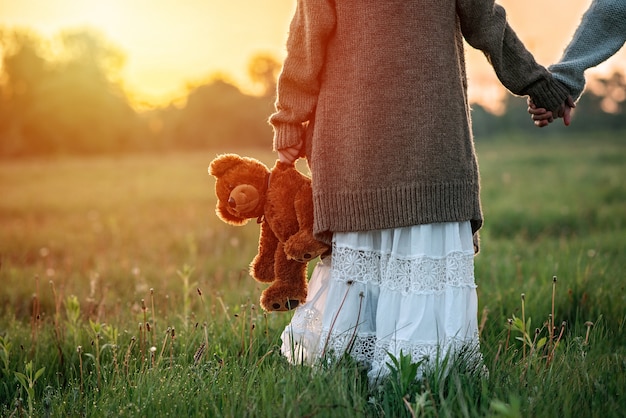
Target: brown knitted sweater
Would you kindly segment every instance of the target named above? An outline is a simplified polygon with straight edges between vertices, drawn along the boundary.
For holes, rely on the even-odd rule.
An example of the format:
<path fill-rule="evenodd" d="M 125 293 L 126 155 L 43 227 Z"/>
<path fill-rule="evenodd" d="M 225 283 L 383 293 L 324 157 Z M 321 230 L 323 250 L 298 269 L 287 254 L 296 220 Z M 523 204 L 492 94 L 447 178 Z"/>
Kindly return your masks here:
<path fill-rule="evenodd" d="M 490 0 L 298 0 L 287 43 L 287 55 L 278 83 L 277 111 L 269 118 L 274 130 L 274 149 L 286 148 L 303 141 L 312 175 L 315 219 L 314 231 L 320 239 L 328 241 L 333 231 L 362 231 L 440 222 L 471 221 L 474 232 L 482 225 L 478 169 L 472 138 L 463 45 L 463 40 L 484 52 L 503 85 L 516 95 L 530 95 L 538 106 L 553 109 L 565 100 L 567 93 L 528 52 L 507 23 L 505 10 Z"/>

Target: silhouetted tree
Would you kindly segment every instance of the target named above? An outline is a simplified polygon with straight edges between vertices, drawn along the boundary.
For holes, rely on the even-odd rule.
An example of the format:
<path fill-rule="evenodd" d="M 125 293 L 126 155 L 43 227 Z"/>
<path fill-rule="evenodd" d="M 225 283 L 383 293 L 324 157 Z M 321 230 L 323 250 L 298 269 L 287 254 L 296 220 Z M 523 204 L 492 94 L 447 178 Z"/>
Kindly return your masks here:
<path fill-rule="evenodd" d="M 598 96 L 602 97 L 601 104 L 602 110 L 603 110 L 609 113 L 618 113 L 623 110 L 622 105 L 626 100 L 626 80 L 623 73 L 615 72 L 607 78 L 598 78 L 592 84 L 598 85 Z"/>
<path fill-rule="evenodd" d="M 271 107 L 271 101 L 264 97 L 256 97 L 242 94 L 240 90 L 233 85 L 219 79 L 210 83 L 197 87 L 189 94 L 186 106 L 181 110 L 176 139 L 178 144 L 188 148 L 201 148 L 225 146 L 229 147 L 240 146 L 253 146 L 264 145 L 271 148 L 271 131 L 267 120 Z"/>
<path fill-rule="evenodd" d="M 4 155 L 25 155 L 59 153 L 91 153 L 121 151 L 133 148 L 133 135 L 137 122 L 136 115 L 118 84 L 114 81 L 123 64 L 123 54 L 109 44 L 96 32 L 86 31 L 64 32 L 60 37 L 60 52 L 56 59 L 46 59 L 43 52 L 45 43 L 33 34 L 22 31 L 15 31 L 2 37 L 4 55 L 3 59 L 2 98 L 3 118 L 0 124 L 0 152 Z"/>
<path fill-rule="evenodd" d="M 261 85 L 262 89 L 262 94 L 265 96 L 274 96 L 276 91 L 276 84 L 278 75 L 281 69 L 281 64 L 272 55 L 266 54 L 258 54 L 253 56 L 248 65 L 248 74 L 253 82 Z"/>
<path fill-rule="evenodd" d="M 23 129 L 24 122 L 30 118 L 30 111 L 37 100 L 42 88 L 42 80 L 46 79 L 49 72 L 49 68 L 41 50 L 42 41 L 33 33 L 28 31 L 11 31 L 2 30 L 0 34 L 0 42 L 3 51 L 2 68 L 0 104 L 0 134 L 3 138 L 0 142 L 0 154 L 15 154 L 27 147 L 28 140 Z"/>

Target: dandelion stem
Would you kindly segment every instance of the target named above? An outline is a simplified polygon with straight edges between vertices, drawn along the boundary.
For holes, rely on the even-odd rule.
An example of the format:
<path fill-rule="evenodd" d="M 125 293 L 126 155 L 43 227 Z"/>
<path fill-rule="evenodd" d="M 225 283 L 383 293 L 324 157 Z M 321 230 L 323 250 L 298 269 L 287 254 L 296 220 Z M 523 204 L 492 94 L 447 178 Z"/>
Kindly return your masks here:
<path fill-rule="evenodd" d="M 509 343 L 511 334 L 511 330 L 513 322 L 513 320 L 509 318 L 507 321 L 508 326 L 507 337 L 505 347 L 505 352 L 507 352 L 509 347 Z"/>
<path fill-rule="evenodd" d="M 557 275 L 553 276 L 552 293 L 552 305 L 551 318 L 552 318 L 550 326 L 550 342 L 552 342 L 554 337 L 554 333 L 555 307 L 555 295 L 556 291 Z"/>
<path fill-rule="evenodd" d="M 523 359 L 525 362 L 526 358 L 526 342 L 527 332 L 526 328 L 525 307 L 525 295 L 523 292 L 521 295 L 522 322 L 522 324 L 523 330 L 522 330 L 524 338 L 523 341 L 524 341 L 523 348 Z"/>
<path fill-rule="evenodd" d="M 173 348 L 175 340 L 175 329 L 176 328 L 172 327 L 170 337 L 171 337 L 170 342 L 170 370 L 173 366 Z"/>
<path fill-rule="evenodd" d="M 80 392 L 81 398 L 82 400 L 83 393 L 84 381 L 83 372 L 82 351 L 82 346 L 79 345 L 77 348 L 77 351 L 79 359 L 80 379 Z"/>
<path fill-rule="evenodd" d="M 154 293 L 154 289 L 152 288 L 150 289 L 151 307 L 152 325 L 153 329 L 152 338 L 152 345 L 154 345 L 154 339 L 157 331 L 156 324 L 155 314 Z"/>

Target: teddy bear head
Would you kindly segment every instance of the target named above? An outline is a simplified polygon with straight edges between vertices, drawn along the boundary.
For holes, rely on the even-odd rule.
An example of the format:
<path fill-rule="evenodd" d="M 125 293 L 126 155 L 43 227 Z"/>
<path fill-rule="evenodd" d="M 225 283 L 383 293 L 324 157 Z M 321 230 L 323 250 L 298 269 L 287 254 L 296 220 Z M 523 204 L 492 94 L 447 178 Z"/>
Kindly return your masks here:
<path fill-rule="evenodd" d="M 234 225 L 243 225 L 250 219 L 262 217 L 264 213 L 265 194 L 267 190 L 270 171 L 265 165 L 254 159 L 233 154 L 222 154 L 212 161 L 209 167 L 209 173 L 216 178 L 215 192 L 218 200 L 216 210 L 218 217 L 227 223 Z"/>

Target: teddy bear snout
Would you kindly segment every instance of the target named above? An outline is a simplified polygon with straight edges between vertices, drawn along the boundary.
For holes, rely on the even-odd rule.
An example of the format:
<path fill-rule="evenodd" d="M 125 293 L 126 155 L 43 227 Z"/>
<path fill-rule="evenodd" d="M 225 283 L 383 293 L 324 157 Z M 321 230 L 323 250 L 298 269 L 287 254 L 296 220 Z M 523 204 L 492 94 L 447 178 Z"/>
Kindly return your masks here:
<path fill-rule="evenodd" d="M 231 210 L 236 212 L 241 215 L 248 215 L 257 209 L 261 199 L 259 192 L 254 186 L 248 185 L 239 185 L 233 189 L 230 193 L 227 203 Z"/>

